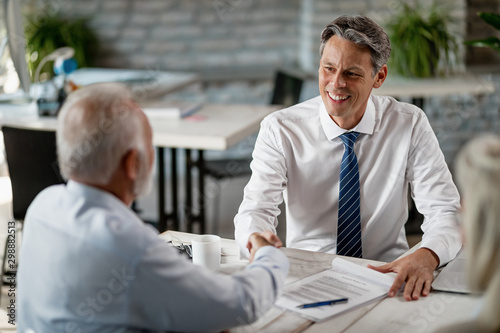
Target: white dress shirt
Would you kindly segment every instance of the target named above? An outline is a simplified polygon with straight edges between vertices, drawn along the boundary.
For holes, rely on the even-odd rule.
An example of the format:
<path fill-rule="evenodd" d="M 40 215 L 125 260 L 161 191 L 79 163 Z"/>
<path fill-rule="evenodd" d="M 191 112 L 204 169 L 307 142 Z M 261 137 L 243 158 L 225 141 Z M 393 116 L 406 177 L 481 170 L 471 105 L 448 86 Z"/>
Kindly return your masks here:
<path fill-rule="evenodd" d="M 459 231 L 455 228 L 454 215 L 459 209 L 459 195 L 446 164 L 437 140 L 423 111 L 413 105 L 399 102 L 389 97 L 371 95 L 364 116 L 352 131 L 360 132 L 353 148 L 358 159 L 360 183 L 360 201 L 363 257 L 384 261 L 392 261 L 408 249 L 404 227 L 408 217 L 408 190 L 409 186 L 417 208 L 426 217 L 422 226 L 424 233 L 421 246 L 431 249 L 438 255 L 441 264 L 445 264 L 455 256 L 461 245 Z M 235 237 L 240 246 L 242 256 L 249 255 L 245 247 L 249 234 L 266 230 L 275 232 L 280 212 L 278 206 L 284 199 L 286 204 L 287 246 L 308 250 L 336 253 L 340 166 L 345 147 L 339 136 L 348 131 L 339 127 L 329 116 L 320 96 L 272 114 L 263 119 L 253 154 L 251 179 L 245 188 L 243 201 L 235 218 Z"/>
<path fill-rule="evenodd" d="M 148 332 L 164 330 L 181 331 L 214 331 L 251 322 L 272 306 L 288 272 L 288 258 L 279 250 L 268 245 L 257 251 L 255 260 L 243 271 L 231 276 L 217 274 L 195 265 L 159 237 L 155 229 L 146 225 L 122 202 L 112 195 L 94 188 L 70 181 L 67 186 L 61 185 L 50 187 L 38 195 L 30 207 L 26 219 L 18 275 L 18 332 Z"/>

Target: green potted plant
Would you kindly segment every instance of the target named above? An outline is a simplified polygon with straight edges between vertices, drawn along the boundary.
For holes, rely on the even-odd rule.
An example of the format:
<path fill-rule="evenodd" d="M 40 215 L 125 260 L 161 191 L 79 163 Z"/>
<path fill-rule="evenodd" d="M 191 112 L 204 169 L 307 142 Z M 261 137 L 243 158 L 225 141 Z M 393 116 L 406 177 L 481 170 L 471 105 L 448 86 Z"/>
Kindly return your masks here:
<path fill-rule="evenodd" d="M 468 41 L 465 42 L 466 45 L 476 46 L 483 47 L 489 47 L 495 50 L 500 53 L 500 38 L 493 36 L 487 38 Z M 490 25 L 495 29 L 500 31 L 500 15 L 495 13 L 487 12 L 479 12 L 478 15 L 483 21 Z"/>
<path fill-rule="evenodd" d="M 85 67 L 92 66 L 98 50 L 98 40 L 94 32 L 88 26 L 87 19 L 81 18 L 74 20 L 65 19 L 56 14 L 54 15 L 38 16 L 34 19 L 28 18 L 28 23 L 26 27 L 26 33 L 27 49 L 29 61 L 29 67 L 33 77 L 35 71 L 40 61 L 47 55 L 59 47 L 69 46 L 75 49 L 74 57 L 79 67 Z M 47 72 L 49 79 L 52 74 L 51 67 L 53 63 L 48 63 L 42 68 L 42 72 Z"/>
<path fill-rule="evenodd" d="M 459 59 L 459 50 L 456 37 L 450 31 L 450 25 L 454 21 L 447 7 L 434 2 L 427 6 L 417 2 L 412 3 L 400 2 L 398 10 L 390 17 L 386 25 L 392 48 L 392 53 L 389 62 L 390 69 L 403 76 L 418 77 L 427 77 L 436 76 L 450 70 L 453 66 L 453 58 Z"/>

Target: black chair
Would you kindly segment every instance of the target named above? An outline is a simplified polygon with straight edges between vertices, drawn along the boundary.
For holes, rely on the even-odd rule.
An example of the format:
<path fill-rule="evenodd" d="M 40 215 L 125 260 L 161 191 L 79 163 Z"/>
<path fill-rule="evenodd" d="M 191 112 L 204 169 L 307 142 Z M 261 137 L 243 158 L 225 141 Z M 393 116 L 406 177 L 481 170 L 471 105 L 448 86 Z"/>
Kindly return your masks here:
<path fill-rule="evenodd" d="M 300 100 L 300 95 L 304 79 L 303 77 L 281 70 L 277 70 L 274 79 L 274 87 L 270 104 L 273 105 L 280 105 L 284 107 L 288 107 L 298 103 Z M 232 178 L 251 175 L 250 163 L 252 159 L 251 153 L 247 156 L 236 158 L 227 158 L 208 160 L 205 161 L 205 171 L 207 175 L 211 177 L 216 181 L 221 181 Z M 218 196 L 216 197 L 216 208 L 219 204 Z M 218 220 L 218 214 L 216 214 L 215 219 Z M 217 212 L 217 207 L 215 211 Z"/>
<path fill-rule="evenodd" d="M 276 105 L 281 105 L 287 107 L 297 104 L 299 102 L 304 78 L 284 71 L 278 70 L 275 75 L 274 88 L 272 97 L 271 104 Z"/>
<path fill-rule="evenodd" d="M 3 126 L 2 129 L 4 139 L 6 159 L 12 186 L 13 210 L 13 216 L 17 224 L 22 227 L 22 223 L 25 217 L 27 209 L 38 193 L 47 187 L 52 185 L 65 183 L 60 173 L 57 160 L 56 143 L 56 136 L 54 131 L 38 130 L 7 126 Z M 9 274 L 10 269 L 6 269 L 6 257 L 7 251 L 5 251 L 1 272 L 1 281 L 5 281 L 5 276 Z M 7 240 L 4 248 L 7 250 Z"/>

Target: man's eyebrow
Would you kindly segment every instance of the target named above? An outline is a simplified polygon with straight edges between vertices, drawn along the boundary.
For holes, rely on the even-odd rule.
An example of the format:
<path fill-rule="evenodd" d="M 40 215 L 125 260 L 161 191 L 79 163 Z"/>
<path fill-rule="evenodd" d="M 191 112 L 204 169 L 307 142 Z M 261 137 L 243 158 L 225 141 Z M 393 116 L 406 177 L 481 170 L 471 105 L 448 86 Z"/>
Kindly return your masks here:
<path fill-rule="evenodd" d="M 364 73 L 365 72 L 364 68 L 363 68 L 359 66 L 352 66 L 350 67 L 345 69 L 345 71 L 355 71 Z"/>
<path fill-rule="evenodd" d="M 320 61 L 320 64 L 328 66 L 333 66 L 335 65 L 331 62 L 327 60 L 323 60 L 325 61 Z"/>
<path fill-rule="evenodd" d="M 360 66 L 355 65 L 344 69 L 344 71 L 355 71 L 364 73 L 365 72 L 364 68 Z M 329 61 L 324 61 L 320 63 L 323 66 L 327 66 L 334 67 L 335 65 Z"/>

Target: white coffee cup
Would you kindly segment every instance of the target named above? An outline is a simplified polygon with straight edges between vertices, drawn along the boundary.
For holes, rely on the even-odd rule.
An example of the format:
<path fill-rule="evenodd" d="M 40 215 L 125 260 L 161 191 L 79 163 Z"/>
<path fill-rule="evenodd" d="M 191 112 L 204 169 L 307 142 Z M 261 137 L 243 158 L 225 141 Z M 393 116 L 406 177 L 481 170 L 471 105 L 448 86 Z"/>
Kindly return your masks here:
<path fill-rule="evenodd" d="M 192 240 L 192 260 L 194 264 L 202 266 L 216 272 L 219 271 L 220 266 L 221 250 L 221 240 L 219 236 L 213 235 L 201 235 L 195 236 Z"/>

